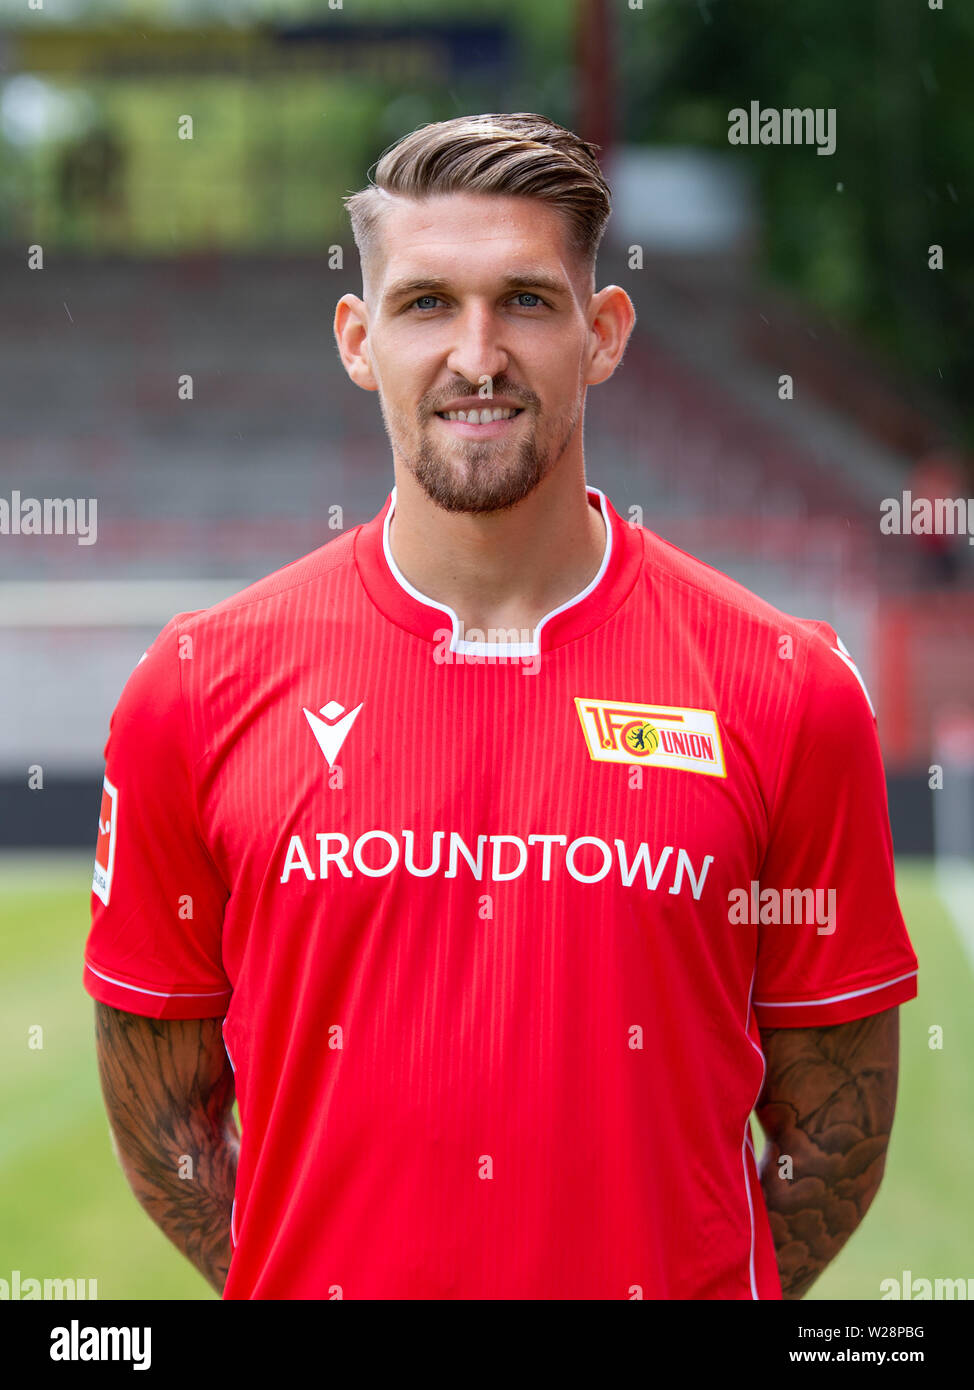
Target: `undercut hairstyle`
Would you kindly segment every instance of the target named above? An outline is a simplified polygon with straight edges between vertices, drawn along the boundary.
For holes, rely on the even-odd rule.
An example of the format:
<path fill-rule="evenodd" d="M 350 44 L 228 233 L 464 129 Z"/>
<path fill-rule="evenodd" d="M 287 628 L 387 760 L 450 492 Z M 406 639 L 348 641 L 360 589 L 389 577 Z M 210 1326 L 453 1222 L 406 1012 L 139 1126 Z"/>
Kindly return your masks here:
<path fill-rule="evenodd" d="M 611 210 L 611 193 L 597 162 L 598 146 L 580 139 L 577 135 L 543 116 L 531 113 L 509 113 L 461 117 L 421 126 L 386 149 L 370 172 L 370 185 L 344 199 L 364 272 L 375 263 L 384 216 L 394 195 L 418 200 L 453 193 L 523 196 L 545 202 L 563 216 L 569 247 L 592 279 L 594 275 L 597 253 Z"/>

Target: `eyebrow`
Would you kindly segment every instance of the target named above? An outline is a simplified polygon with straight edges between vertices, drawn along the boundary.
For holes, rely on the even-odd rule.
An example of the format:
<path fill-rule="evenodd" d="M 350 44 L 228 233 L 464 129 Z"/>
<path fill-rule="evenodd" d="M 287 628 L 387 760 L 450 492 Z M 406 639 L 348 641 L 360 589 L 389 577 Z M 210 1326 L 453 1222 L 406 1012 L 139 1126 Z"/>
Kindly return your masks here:
<path fill-rule="evenodd" d="M 546 272 L 528 269 L 527 271 L 507 273 L 501 277 L 501 285 L 506 289 L 540 289 L 554 295 L 567 295 L 571 293 L 568 283 Z M 405 278 L 392 282 L 383 295 L 383 303 L 396 301 L 407 295 L 417 295 L 450 290 L 450 282 L 444 277 L 423 277 L 419 278 Z"/>

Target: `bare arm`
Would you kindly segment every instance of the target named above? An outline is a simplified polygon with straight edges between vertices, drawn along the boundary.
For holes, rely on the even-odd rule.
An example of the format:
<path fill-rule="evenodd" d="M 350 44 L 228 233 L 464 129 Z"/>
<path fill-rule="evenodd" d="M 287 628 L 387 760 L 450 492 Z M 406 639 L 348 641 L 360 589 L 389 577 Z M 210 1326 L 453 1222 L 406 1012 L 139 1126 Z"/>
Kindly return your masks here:
<path fill-rule="evenodd" d="M 755 1110 L 769 1140 L 760 1164 L 761 1181 L 771 1225 L 784 1299 L 800 1299 L 861 1222 L 882 1180 L 895 1107 L 898 1075 L 898 1007 L 833 1027 L 760 1030 L 768 1074 Z M 790 1156 L 793 1172 L 787 1177 L 788 1165 L 778 1163 L 783 1156 Z"/>
<path fill-rule="evenodd" d="M 240 1137 L 233 1117 L 234 1079 L 222 1038 L 221 1018 L 161 1022 L 96 1003 L 96 1046 L 102 1090 L 122 1169 L 143 1209 L 220 1294 L 224 1289 L 231 1255 L 230 1222 Z"/>

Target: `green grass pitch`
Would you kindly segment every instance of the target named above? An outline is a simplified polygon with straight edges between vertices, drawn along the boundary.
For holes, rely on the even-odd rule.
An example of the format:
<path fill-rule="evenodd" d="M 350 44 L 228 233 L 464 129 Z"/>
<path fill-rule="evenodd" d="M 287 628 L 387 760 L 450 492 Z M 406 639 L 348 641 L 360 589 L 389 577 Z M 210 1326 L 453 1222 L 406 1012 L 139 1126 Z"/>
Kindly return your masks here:
<path fill-rule="evenodd" d="M 113 1155 L 93 1057 L 93 1004 L 80 985 L 80 960 L 87 931 L 91 856 L 6 856 L 0 866 L 0 1277 L 97 1278 L 99 1299 L 209 1299 L 216 1295 L 142 1212 L 129 1191 Z M 901 1009 L 901 1066 L 898 1111 L 883 1185 L 862 1226 L 808 1295 L 809 1299 L 879 1300 L 881 1281 L 911 1270 L 913 1277 L 956 1279 L 974 1275 L 965 1234 L 971 1226 L 970 1154 L 974 1149 L 974 1113 L 970 1104 L 969 1065 L 974 1052 L 971 969 L 951 923 L 935 893 L 930 862 L 904 859 L 897 868 L 900 900 L 920 962 L 920 997 Z M 30 1029 L 43 1028 L 43 1047 L 29 1048 Z M 943 1048 L 930 1047 L 930 1029 L 943 1028 Z M 755 1119 L 754 1134 L 759 1153 L 763 1140 Z"/>

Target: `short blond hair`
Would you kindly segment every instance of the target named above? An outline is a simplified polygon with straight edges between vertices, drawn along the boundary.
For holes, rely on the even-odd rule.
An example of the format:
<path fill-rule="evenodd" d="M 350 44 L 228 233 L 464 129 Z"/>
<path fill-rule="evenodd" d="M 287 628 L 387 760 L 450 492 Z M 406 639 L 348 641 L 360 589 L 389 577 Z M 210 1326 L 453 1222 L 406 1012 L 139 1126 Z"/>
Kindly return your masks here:
<path fill-rule="evenodd" d="M 597 162 L 597 147 L 543 116 L 531 113 L 508 113 L 460 117 L 421 126 L 389 147 L 378 160 L 368 187 L 344 198 L 363 268 L 373 257 L 384 214 L 393 195 L 416 199 L 459 192 L 535 198 L 546 203 L 564 216 L 570 248 L 590 274 L 594 274 L 597 253 L 611 210 L 611 193 Z"/>

